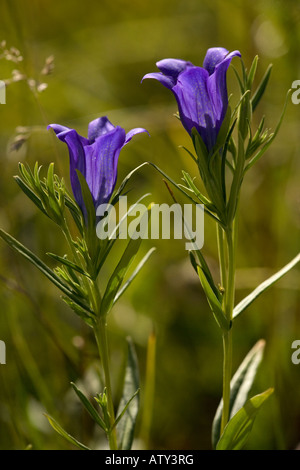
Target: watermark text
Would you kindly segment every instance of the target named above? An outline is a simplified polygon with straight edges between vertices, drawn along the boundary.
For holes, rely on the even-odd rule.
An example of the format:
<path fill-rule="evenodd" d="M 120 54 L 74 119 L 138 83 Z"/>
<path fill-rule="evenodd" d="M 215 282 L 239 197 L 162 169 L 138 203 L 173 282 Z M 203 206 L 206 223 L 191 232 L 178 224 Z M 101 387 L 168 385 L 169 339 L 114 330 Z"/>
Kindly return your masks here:
<path fill-rule="evenodd" d="M 141 203 L 132 204 L 128 209 L 127 196 L 121 196 L 119 199 L 118 211 L 113 205 L 107 204 L 102 204 L 98 206 L 96 214 L 101 220 L 97 223 L 96 232 L 99 239 L 113 239 L 117 238 L 124 239 L 147 239 L 158 240 L 183 239 L 187 240 L 185 244 L 185 250 L 202 249 L 204 242 L 204 206 L 201 204 L 187 204 L 181 205 L 176 203 L 169 205 L 165 203 L 161 204 L 152 204 L 149 208 Z"/>
<path fill-rule="evenodd" d="M 4 341 L 0 340 L 0 364 L 6 364 L 6 345 Z"/>
<path fill-rule="evenodd" d="M 0 80 L 0 104 L 6 104 L 6 85 L 4 81 Z"/>

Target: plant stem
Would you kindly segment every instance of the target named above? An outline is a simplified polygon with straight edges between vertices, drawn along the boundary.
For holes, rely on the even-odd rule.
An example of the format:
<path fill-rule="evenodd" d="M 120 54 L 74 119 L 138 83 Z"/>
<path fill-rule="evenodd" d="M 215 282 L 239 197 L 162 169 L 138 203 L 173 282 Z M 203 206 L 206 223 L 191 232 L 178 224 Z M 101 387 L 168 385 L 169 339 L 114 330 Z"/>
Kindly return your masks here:
<path fill-rule="evenodd" d="M 225 289 L 227 283 L 226 278 L 226 255 L 225 251 L 224 234 L 222 227 L 218 224 L 217 225 L 217 235 L 218 251 L 219 255 L 220 275 L 220 283 L 222 288 Z"/>
<path fill-rule="evenodd" d="M 223 407 L 221 425 L 221 436 L 225 427 L 229 420 L 230 408 L 230 384 L 232 372 L 232 330 L 230 330 L 223 334 Z"/>
<path fill-rule="evenodd" d="M 115 416 L 112 395 L 111 381 L 110 377 L 109 356 L 107 335 L 106 318 L 101 316 L 98 321 L 94 327 L 94 332 L 104 372 L 105 383 L 107 400 L 108 410 L 110 421 L 110 429 L 112 428 L 115 421 Z M 118 450 L 116 432 L 115 426 L 113 429 L 108 431 L 108 438 L 110 450 Z"/>
<path fill-rule="evenodd" d="M 91 306 L 97 319 L 94 324 L 93 328 L 101 362 L 103 367 L 107 401 L 107 408 L 110 420 L 108 433 L 107 434 L 110 450 L 118 450 L 117 442 L 116 428 L 112 429 L 115 422 L 115 416 L 113 403 L 111 381 L 110 377 L 109 356 L 107 333 L 106 317 L 100 316 L 101 296 L 96 280 L 91 280 L 84 276 L 82 280 L 87 290 L 89 297 Z M 71 249 L 75 261 L 85 269 L 86 269 L 77 253 L 70 233 L 67 224 L 64 225 L 63 231 Z"/>
<path fill-rule="evenodd" d="M 229 322 L 231 322 L 233 313 L 235 289 L 235 265 L 236 231 L 236 220 L 234 226 L 226 231 L 227 253 L 227 262 L 226 281 L 224 301 L 225 314 Z M 224 429 L 230 418 L 230 385 L 232 373 L 232 328 L 228 332 L 224 332 L 223 337 L 223 408 L 221 426 L 221 434 L 223 433 Z M 221 265 L 224 263 L 224 252 L 222 257 L 220 252 L 221 273 L 225 272 L 224 266 Z"/>

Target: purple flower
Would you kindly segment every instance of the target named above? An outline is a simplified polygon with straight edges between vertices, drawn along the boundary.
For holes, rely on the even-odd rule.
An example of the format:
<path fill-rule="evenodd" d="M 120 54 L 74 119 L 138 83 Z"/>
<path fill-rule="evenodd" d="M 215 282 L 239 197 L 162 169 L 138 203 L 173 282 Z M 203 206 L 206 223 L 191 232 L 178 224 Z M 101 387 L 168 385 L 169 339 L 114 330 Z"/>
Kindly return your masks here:
<path fill-rule="evenodd" d="M 95 209 L 101 204 L 107 203 L 110 199 L 116 184 L 118 158 L 121 150 L 131 139 L 136 134 L 147 131 L 141 128 L 137 128 L 133 129 L 126 134 L 125 130 L 118 126 L 113 126 L 107 117 L 101 117 L 89 123 L 88 130 L 88 138 L 82 137 L 73 129 L 57 124 L 50 124 L 47 128 L 52 128 L 59 139 L 67 144 L 69 150 L 70 164 L 70 174 L 71 186 L 75 199 L 85 215 L 85 207 L 82 196 L 80 184 L 76 170 L 78 170 L 83 174 L 92 195 Z"/>
<path fill-rule="evenodd" d="M 192 130 L 195 126 L 209 151 L 214 147 L 220 128 L 225 116 L 228 105 L 228 98 L 226 78 L 226 73 L 231 61 L 234 56 L 242 56 L 238 50 L 230 53 L 226 49 L 219 47 L 208 49 L 203 63 L 203 67 L 194 66 L 191 62 L 175 59 L 165 59 L 160 61 L 156 64 L 160 72 L 146 74 L 143 78 L 153 78 L 161 82 L 164 86 L 172 91 L 176 98 L 178 105 L 179 113 L 183 126 L 190 135 Z"/>

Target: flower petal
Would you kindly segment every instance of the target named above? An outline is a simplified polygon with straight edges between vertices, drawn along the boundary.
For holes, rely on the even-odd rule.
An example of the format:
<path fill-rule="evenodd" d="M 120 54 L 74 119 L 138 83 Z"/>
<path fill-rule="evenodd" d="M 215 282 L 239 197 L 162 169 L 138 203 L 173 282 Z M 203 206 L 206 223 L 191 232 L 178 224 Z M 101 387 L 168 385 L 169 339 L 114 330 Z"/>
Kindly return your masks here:
<path fill-rule="evenodd" d="M 206 145 L 209 150 L 212 148 L 216 141 L 215 118 L 213 105 L 207 87 L 208 72 L 204 69 L 199 67 L 192 67 L 183 72 L 179 77 L 176 85 L 172 90 L 176 97 L 178 104 L 179 112 L 182 123 L 185 128 L 190 134 L 193 127 L 197 129 Z"/>
<path fill-rule="evenodd" d="M 166 87 L 170 89 L 177 84 L 176 83 L 179 74 L 181 73 L 187 68 L 193 66 L 193 63 L 178 59 L 164 59 L 156 63 L 156 64 L 161 73 L 150 73 L 145 75 L 142 79 L 151 78 L 156 79 L 162 83 Z"/>
<path fill-rule="evenodd" d="M 108 120 L 109 119 L 105 116 L 96 119 L 90 122 L 88 128 L 88 137 L 89 143 L 93 143 L 94 142 L 96 138 L 113 130 L 116 127 Z"/>
<path fill-rule="evenodd" d="M 69 152 L 70 166 L 70 178 L 72 190 L 76 201 L 81 208 L 84 206 L 82 196 L 81 189 L 78 177 L 76 171 L 77 168 L 85 177 L 86 170 L 85 157 L 85 148 L 88 143 L 87 139 L 81 136 L 73 129 L 63 126 L 56 124 L 52 124 L 47 127 L 47 129 L 52 128 L 56 134 L 59 139 L 67 144 Z"/>
<path fill-rule="evenodd" d="M 155 72 L 153 73 L 149 73 L 144 76 L 142 80 L 142 81 L 145 79 L 155 79 L 159 81 L 167 88 L 172 89 L 172 88 L 176 83 L 176 81 L 171 77 L 166 76 L 161 73 Z"/>
<path fill-rule="evenodd" d="M 212 102 L 214 107 L 214 111 L 217 123 L 217 131 L 219 131 L 222 122 L 225 116 L 228 104 L 227 82 L 226 77 L 227 71 L 233 57 L 236 56 L 241 56 L 240 51 L 234 51 L 226 56 L 226 58 L 216 65 L 215 70 L 209 77 L 207 83 L 208 91 L 211 97 Z"/>
<path fill-rule="evenodd" d="M 145 132 L 149 135 L 148 131 L 146 129 L 142 128 L 135 128 L 131 130 L 126 134 L 125 144 L 126 144 L 131 140 L 134 135 Z"/>
<path fill-rule="evenodd" d="M 51 129 L 49 128 L 53 129 L 58 138 L 60 138 L 60 134 L 62 134 L 67 131 L 71 129 L 67 127 L 57 124 L 51 124 L 47 126 L 47 130 Z"/>
<path fill-rule="evenodd" d="M 222 47 L 215 47 L 207 50 L 207 52 L 203 62 L 203 66 L 208 72 L 210 76 L 214 71 L 216 66 L 216 65 L 222 61 L 228 55 L 229 51 L 226 49 Z"/>
<path fill-rule="evenodd" d="M 193 63 L 178 59 L 164 59 L 160 61 L 156 63 L 156 64 L 158 68 L 164 75 L 172 77 L 176 80 L 179 74 L 183 72 L 186 68 L 193 66 Z"/>
<path fill-rule="evenodd" d="M 108 202 L 111 196 L 115 186 L 117 177 L 117 165 L 120 152 L 125 143 L 126 133 L 125 135 L 125 130 L 118 126 L 116 126 L 112 131 L 102 135 L 97 138 L 94 143 L 85 147 L 86 159 L 86 180 L 92 194 L 95 206 L 96 207 L 100 204 Z"/>

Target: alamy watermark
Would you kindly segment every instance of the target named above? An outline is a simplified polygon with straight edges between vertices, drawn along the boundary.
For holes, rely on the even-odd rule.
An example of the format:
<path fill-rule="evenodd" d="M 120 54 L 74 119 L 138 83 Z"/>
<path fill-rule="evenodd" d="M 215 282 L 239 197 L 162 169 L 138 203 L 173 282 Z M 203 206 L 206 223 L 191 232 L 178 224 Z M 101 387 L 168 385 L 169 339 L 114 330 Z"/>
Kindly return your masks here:
<path fill-rule="evenodd" d="M 300 364 L 300 340 L 294 340 L 291 346 L 292 349 L 296 349 L 295 350 L 292 355 L 291 358 L 293 364 L 298 365 Z"/>
<path fill-rule="evenodd" d="M 6 364 L 6 345 L 4 341 L 0 340 L 0 364 Z"/>
<path fill-rule="evenodd" d="M 96 227 L 96 232 L 99 239 L 113 239 L 118 237 L 120 239 L 150 239 L 154 240 L 161 239 L 167 240 L 174 239 L 184 239 L 188 241 L 185 244 L 185 250 L 189 250 L 202 249 L 204 242 L 204 207 L 201 203 L 196 205 L 190 204 L 185 204 L 182 206 L 176 202 L 171 206 L 165 203 L 161 204 L 152 204 L 149 209 L 144 204 L 140 203 L 133 204 L 128 208 L 127 196 L 121 196 L 119 199 L 118 211 L 112 204 L 102 204 L 97 207 L 96 215 L 101 218 Z"/>
<path fill-rule="evenodd" d="M 6 85 L 4 81 L 0 80 L 0 104 L 6 104 Z"/>
<path fill-rule="evenodd" d="M 292 89 L 294 89 L 296 90 L 292 93 L 291 98 L 292 103 L 296 105 L 300 104 L 300 80 L 295 80 L 292 84 Z"/>

